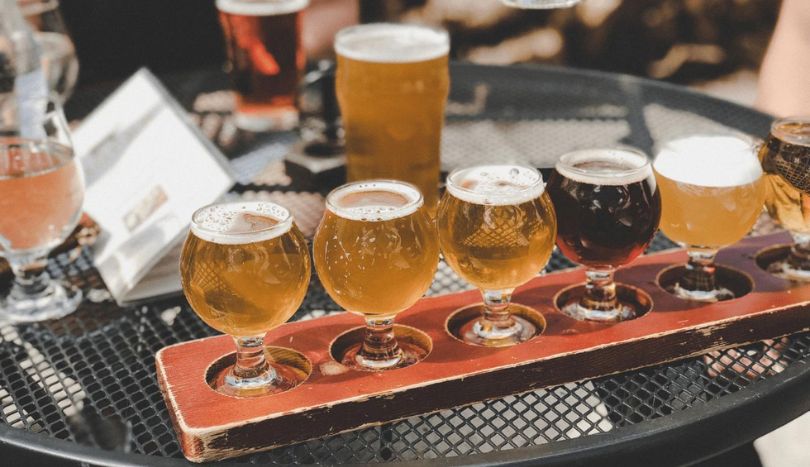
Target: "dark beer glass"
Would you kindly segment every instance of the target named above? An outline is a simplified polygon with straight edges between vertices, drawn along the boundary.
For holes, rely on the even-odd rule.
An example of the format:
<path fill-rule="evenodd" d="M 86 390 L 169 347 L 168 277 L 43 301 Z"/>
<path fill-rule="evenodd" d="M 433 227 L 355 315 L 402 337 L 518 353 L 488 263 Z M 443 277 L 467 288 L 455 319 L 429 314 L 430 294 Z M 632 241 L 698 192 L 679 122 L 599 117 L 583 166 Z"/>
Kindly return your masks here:
<path fill-rule="evenodd" d="M 780 119 L 774 122 L 767 140 L 760 148 L 759 155 L 765 175 L 766 183 L 765 205 L 772 219 L 790 232 L 794 240 L 789 256 L 785 260 L 773 263 L 769 267 L 769 271 L 790 280 L 803 281 L 810 281 L 810 116 Z"/>
<path fill-rule="evenodd" d="M 217 0 L 216 4 L 220 14 L 220 20 L 224 33 L 232 83 L 236 93 L 235 125 L 242 129 L 255 132 L 274 130 L 289 130 L 297 125 L 298 112 L 296 105 L 298 87 L 305 65 L 306 58 L 301 42 L 301 13 L 310 0 Z"/>
<path fill-rule="evenodd" d="M 630 262 L 642 253 L 657 229 L 661 212 L 661 200 L 648 158 L 641 152 L 623 149 L 592 149 L 572 152 L 561 156 L 549 181 L 547 189 L 554 205 L 558 220 L 557 245 L 568 258 L 587 267 L 585 293 L 560 307 L 564 313 L 578 320 L 609 321 L 614 322 L 633 318 L 638 313 L 634 305 L 618 299 L 613 275 L 616 268 Z"/>

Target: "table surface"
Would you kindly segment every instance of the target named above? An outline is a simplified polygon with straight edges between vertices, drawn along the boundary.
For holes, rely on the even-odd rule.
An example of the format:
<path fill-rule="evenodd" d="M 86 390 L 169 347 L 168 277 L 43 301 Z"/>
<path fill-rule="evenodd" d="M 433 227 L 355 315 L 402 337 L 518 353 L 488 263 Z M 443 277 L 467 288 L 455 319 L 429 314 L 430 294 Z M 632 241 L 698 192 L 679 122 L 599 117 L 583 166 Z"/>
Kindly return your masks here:
<path fill-rule="evenodd" d="M 677 464 L 694 461 L 756 438 L 810 409 L 809 380 L 810 335 L 794 335 L 776 342 L 682 360 L 678 362 L 492 400 L 303 443 L 235 460 L 230 463 L 368 463 L 372 462 L 521 463 L 541 460 L 552 466 L 572 461 Z M 123 309 L 111 302 L 86 250 L 74 263 L 62 255 L 50 263 L 49 271 L 83 288 L 87 299 L 76 313 L 62 320 L 21 326 L 0 325 L 0 442 L 55 456 L 99 464 L 135 464 L 172 465 L 185 463 L 154 376 L 154 354 L 163 346 L 215 334 L 198 319 L 181 296 Z M 442 150 L 442 170 L 488 161 L 518 161 L 548 168 L 561 153 L 582 146 L 631 145 L 652 154 L 657 142 L 695 132 L 767 134 L 771 118 L 765 114 L 669 85 L 626 76 L 552 67 L 485 67 L 454 63 L 451 67 L 452 86 Z M 296 137 L 284 134 L 265 137 L 238 151 L 231 164 L 241 183 L 229 197 L 280 199 L 314 227 L 322 207 L 321 194 L 299 192 L 294 181 L 283 176 L 280 160 Z M 166 76 L 166 84 L 187 108 L 196 109 L 201 128 L 217 126 L 212 136 L 222 133 L 222 115 L 215 103 L 227 97 L 217 90 L 226 85 L 221 74 L 208 72 Z M 315 278 L 295 320 L 340 311 Z M 440 294 L 469 288 L 442 262 L 429 294 Z M 77 93 L 68 110 L 79 116 L 95 106 L 110 89 L 102 87 Z M 573 266 L 556 251 L 547 269 L 551 271 Z M 660 234 L 650 247 L 651 251 L 674 246 Z M 220 116 L 213 125 L 205 114 Z"/>

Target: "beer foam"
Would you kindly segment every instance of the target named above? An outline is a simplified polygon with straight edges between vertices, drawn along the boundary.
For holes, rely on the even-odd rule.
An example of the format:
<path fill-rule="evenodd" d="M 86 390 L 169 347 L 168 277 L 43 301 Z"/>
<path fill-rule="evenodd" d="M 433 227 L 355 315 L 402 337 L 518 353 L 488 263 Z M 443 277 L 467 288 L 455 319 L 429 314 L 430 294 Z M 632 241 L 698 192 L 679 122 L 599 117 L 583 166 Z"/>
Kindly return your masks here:
<path fill-rule="evenodd" d="M 544 193 L 545 187 L 542 176 L 536 169 L 517 165 L 487 165 L 456 170 L 447 177 L 447 189 L 452 196 L 470 203 L 484 205 L 516 205 L 531 201 L 539 197 Z"/>
<path fill-rule="evenodd" d="M 412 185 L 403 182 L 384 180 L 372 180 L 361 182 L 351 183 L 335 189 L 328 195 L 326 204 L 328 209 L 340 217 L 353 220 L 368 221 L 385 221 L 404 217 L 414 213 L 423 205 L 423 198 L 418 189 Z"/>
<path fill-rule="evenodd" d="M 731 187 L 755 183 L 763 174 L 761 167 L 752 144 L 741 138 L 730 136 L 714 136 L 699 135 L 677 139 L 666 143 L 659 152 L 653 165 L 654 169 L 661 175 L 677 182 L 707 187 Z"/>
<path fill-rule="evenodd" d="M 265 16 L 278 15 L 292 13 L 302 10 L 308 6 L 309 0 L 280 0 L 275 1 L 259 0 L 217 0 L 216 5 L 219 10 L 226 13 L 247 16 Z"/>
<path fill-rule="evenodd" d="M 191 231 L 194 235 L 203 240 L 214 243 L 226 245 L 245 244 L 265 241 L 285 234 L 292 228 L 293 218 L 289 211 L 277 204 L 265 202 L 230 202 L 232 203 L 212 204 L 199 209 L 192 215 Z"/>
<path fill-rule="evenodd" d="M 594 185 L 627 185 L 641 182 L 652 175 L 652 169 L 646 156 L 642 153 L 630 150 L 611 148 L 609 149 L 590 149 L 574 151 L 563 155 L 555 165 L 555 170 L 561 175 L 569 179 L 582 183 Z"/>
<path fill-rule="evenodd" d="M 385 23 L 378 23 L 349 27 L 339 32 L 335 39 L 335 51 L 340 55 L 356 60 L 381 63 L 403 63 L 423 61 L 437 58 L 449 53 L 449 36 L 445 31 L 417 25 Z"/>

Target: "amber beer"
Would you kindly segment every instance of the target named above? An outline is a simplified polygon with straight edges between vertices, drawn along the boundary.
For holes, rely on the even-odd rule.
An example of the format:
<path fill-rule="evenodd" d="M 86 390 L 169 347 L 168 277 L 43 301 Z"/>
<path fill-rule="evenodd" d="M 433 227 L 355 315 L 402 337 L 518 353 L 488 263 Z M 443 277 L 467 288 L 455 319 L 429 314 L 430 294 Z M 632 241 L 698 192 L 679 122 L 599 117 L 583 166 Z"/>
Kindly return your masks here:
<path fill-rule="evenodd" d="M 438 263 L 438 244 L 434 223 L 428 214 L 421 194 L 415 186 L 402 182 L 386 180 L 372 180 L 347 184 L 332 191 L 327 198 L 325 214 L 317 230 L 313 243 L 313 256 L 319 279 L 330 296 L 343 308 L 364 317 L 366 322 L 365 335 L 362 341 L 355 342 L 339 357 L 343 364 L 355 369 L 370 371 L 386 370 L 408 366 L 424 358 L 427 349 L 407 342 L 398 342 L 393 328 L 395 315 L 414 305 L 430 286 Z"/>
<path fill-rule="evenodd" d="M 663 146 L 653 165 L 662 201 L 661 230 L 671 239 L 687 247 L 689 259 L 683 276 L 670 291 L 684 299 L 712 302 L 734 298 L 733 291 L 717 282 L 714 260 L 718 249 L 732 244 L 742 239 L 752 227 L 761 212 L 765 193 L 762 170 L 751 141 L 731 136 L 701 136 L 697 135 L 672 141 Z"/>
<path fill-rule="evenodd" d="M 791 233 L 795 242 L 787 259 L 770 265 L 768 270 L 793 280 L 810 281 L 810 192 L 806 191 L 810 188 L 810 117 L 794 117 L 775 121 L 767 139 L 760 149 L 759 156 L 765 173 L 766 183 L 765 205 L 772 219 Z"/>
<path fill-rule="evenodd" d="M 310 262 L 305 239 L 293 222 L 291 215 L 285 208 L 271 203 L 252 202 L 246 203 L 237 202 L 210 206 L 197 211 L 194 215 L 191 230 L 183 248 L 181 264 L 181 277 L 185 294 L 195 312 L 211 327 L 232 336 L 259 336 L 288 320 L 297 309 L 304 297 L 310 277 Z"/>
<path fill-rule="evenodd" d="M 310 0 L 217 0 L 216 4 L 220 14 L 220 20 L 224 33 L 232 83 L 237 95 L 235 122 L 238 127 L 251 131 L 284 130 L 292 128 L 297 124 L 297 111 L 296 102 L 299 82 L 303 72 L 306 58 L 301 42 L 301 13 Z"/>
<path fill-rule="evenodd" d="M 326 289 L 339 305 L 348 311 L 363 315 L 393 316 L 414 304 L 424 293 L 431 283 L 438 263 L 438 243 L 434 226 L 426 214 L 421 197 L 414 187 L 387 182 L 361 183 L 347 185 L 332 194 L 313 244 L 314 261 L 321 281 Z"/>
<path fill-rule="evenodd" d="M 536 312 L 520 305 L 510 303 L 513 289 L 529 281 L 541 271 L 550 257 L 554 244 L 556 232 L 556 216 L 541 175 L 536 169 L 515 165 L 489 165 L 456 170 L 447 177 L 447 189 L 439 205 L 438 215 L 439 239 L 444 258 L 457 274 L 481 291 L 484 301 L 483 305 L 473 305 L 474 312 L 459 328 L 457 335 L 462 341 L 476 345 L 498 347 L 514 345 L 532 338 L 539 331 L 535 323 L 512 312 L 519 309 L 532 313 Z"/>
<path fill-rule="evenodd" d="M 336 88 L 346 134 L 347 162 L 347 177 L 351 181 L 379 178 L 397 179 L 412 183 L 420 189 L 429 210 L 435 210 L 438 198 L 440 137 L 444 119 L 444 109 L 449 87 L 448 62 L 449 40 L 446 32 L 416 25 L 371 24 L 347 28 L 338 33 L 335 40 L 337 60 Z"/>
<path fill-rule="evenodd" d="M 497 290 L 514 288 L 528 281 L 541 271 L 550 257 L 556 233 L 556 219 L 550 198 L 544 191 L 543 183 L 532 185 L 540 175 L 531 171 L 510 176 L 510 166 L 488 166 L 455 172 L 451 177 L 446 197 L 441 206 L 438 220 L 440 241 L 445 260 L 463 279 L 483 290 Z"/>

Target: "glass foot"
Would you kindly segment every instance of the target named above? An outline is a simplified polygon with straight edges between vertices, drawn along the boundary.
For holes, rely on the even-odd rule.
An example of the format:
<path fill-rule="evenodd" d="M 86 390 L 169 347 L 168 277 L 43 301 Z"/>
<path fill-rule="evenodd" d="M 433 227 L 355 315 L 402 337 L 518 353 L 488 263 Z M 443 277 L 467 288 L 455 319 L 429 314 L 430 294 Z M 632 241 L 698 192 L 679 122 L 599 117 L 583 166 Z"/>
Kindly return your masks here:
<path fill-rule="evenodd" d="M 12 293 L 5 297 L 0 304 L 0 317 L 4 317 L 13 323 L 24 323 L 37 322 L 61 318 L 74 312 L 82 301 L 83 295 L 80 289 L 70 286 L 66 286 L 58 282 L 51 282 L 45 291 L 33 298 L 16 296 Z"/>
<path fill-rule="evenodd" d="M 788 260 L 783 260 L 772 263 L 767 266 L 767 271 L 781 278 L 793 281 L 802 282 L 810 281 L 810 270 L 798 268 L 794 267 Z"/>
<path fill-rule="evenodd" d="M 677 297 L 688 300 L 711 303 L 728 300 L 736 298 L 735 294 L 730 290 L 724 287 L 720 287 L 716 289 L 707 291 L 697 290 L 689 290 L 682 287 L 679 283 L 675 283 L 668 291 Z"/>
<path fill-rule="evenodd" d="M 469 344 L 490 347 L 506 347 L 515 345 L 529 340 L 542 332 L 543 327 L 521 315 L 540 315 L 537 311 L 525 306 L 512 303 L 507 309 L 514 323 L 507 327 L 495 328 L 482 323 L 482 317 L 485 309 L 483 304 L 477 304 L 458 311 L 455 315 L 460 317 L 464 314 L 470 313 L 468 321 L 459 324 L 453 334 L 462 341 Z M 536 319 L 542 320 L 542 316 Z M 469 312 L 475 310 L 474 314 Z"/>
<path fill-rule="evenodd" d="M 402 368 L 412 365 L 424 359 L 427 355 L 428 351 L 422 347 L 406 342 L 399 340 L 398 345 L 399 351 L 389 358 L 383 359 L 373 359 L 365 358 L 360 352 L 363 343 L 355 344 L 347 348 L 341 361 L 342 364 L 354 370 L 369 371 L 381 371 Z"/>
<path fill-rule="evenodd" d="M 615 322 L 619 322 L 636 318 L 639 314 L 633 304 L 622 302 L 618 302 L 615 308 L 605 310 L 591 309 L 586 307 L 581 304 L 579 299 L 575 298 L 570 301 L 561 307 L 560 311 L 570 317 L 580 321 Z"/>
<path fill-rule="evenodd" d="M 306 379 L 306 374 L 302 375 L 300 370 L 283 364 L 270 362 L 267 372 L 252 378 L 241 378 L 234 375 L 232 366 L 227 367 L 214 376 L 209 383 L 213 389 L 222 394 L 233 397 L 257 397 L 280 393 L 294 388 Z"/>
<path fill-rule="evenodd" d="M 293 107 L 283 107 L 262 112 L 236 112 L 234 115 L 234 123 L 237 128 L 250 132 L 259 133 L 273 131 L 287 131 L 295 129 L 298 124 L 298 111 Z"/>

